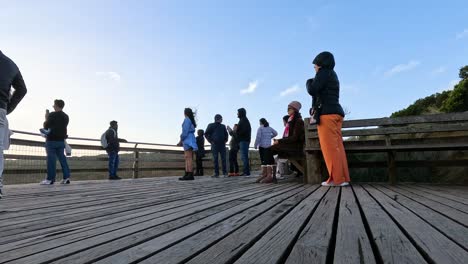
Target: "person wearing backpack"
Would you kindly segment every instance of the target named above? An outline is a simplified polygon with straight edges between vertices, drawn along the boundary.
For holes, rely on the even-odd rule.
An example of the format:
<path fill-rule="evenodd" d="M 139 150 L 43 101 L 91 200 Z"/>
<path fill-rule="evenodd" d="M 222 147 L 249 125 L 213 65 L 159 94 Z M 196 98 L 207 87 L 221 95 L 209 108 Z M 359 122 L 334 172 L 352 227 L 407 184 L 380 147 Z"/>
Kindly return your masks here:
<path fill-rule="evenodd" d="M 117 174 L 119 163 L 119 157 L 118 153 L 120 150 L 120 142 L 127 142 L 127 140 L 118 138 L 118 122 L 114 120 L 110 122 L 110 126 L 108 130 L 101 136 L 101 145 L 106 151 L 109 157 L 109 163 L 108 167 L 109 175 L 109 180 L 119 180 L 121 179 Z"/>

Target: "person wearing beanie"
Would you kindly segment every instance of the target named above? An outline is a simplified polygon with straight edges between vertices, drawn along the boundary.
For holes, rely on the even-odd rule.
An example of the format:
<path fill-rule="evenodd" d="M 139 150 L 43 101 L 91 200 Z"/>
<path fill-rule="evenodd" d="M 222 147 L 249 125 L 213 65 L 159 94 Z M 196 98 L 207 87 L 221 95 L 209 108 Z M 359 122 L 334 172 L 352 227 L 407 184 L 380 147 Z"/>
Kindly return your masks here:
<path fill-rule="evenodd" d="M 193 152 L 198 151 L 198 147 L 196 139 L 194 133 L 195 133 L 195 129 L 197 125 L 195 119 L 194 111 L 190 108 L 184 108 L 184 114 L 185 118 L 182 125 L 182 133 L 180 136 L 180 140 L 177 146 L 183 146 L 184 151 L 185 165 L 185 173 L 183 177 L 178 179 L 182 181 L 190 180 L 194 180 L 193 165 Z"/>
<path fill-rule="evenodd" d="M 225 125 L 222 123 L 223 119 L 220 114 L 216 114 L 214 120 L 216 122 L 209 124 L 205 131 L 205 137 L 210 144 L 211 144 L 211 148 L 213 157 L 214 167 L 214 175 L 211 177 L 219 178 L 219 170 L 218 155 L 222 156 L 221 157 L 222 167 L 223 176 L 227 177 L 226 151 L 226 144 L 228 140 L 228 133 Z"/>
<path fill-rule="evenodd" d="M 246 110 L 243 108 L 239 108 L 237 115 L 239 119 L 237 133 L 239 143 L 241 159 L 243 164 L 243 172 L 240 176 L 250 177 L 249 153 L 249 147 L 251 140 L 251 126 L 248 118 L 247 117 Z"/>
<path fill-rule="evenodd" d="M 298 153 L 303 153 L 304 145 L 305 141 L 304 122 L 300 113 L 300 110 L 302 107 L 301 103 L 297 101 L 293 101 L 289 103 L 287 109 L 288 117 L 282 139 L 275 139 L 272 148 L 271 146 L 271 151 L 273 155 L 278 155 L 278 159 L 287 159 L 292 156 Z M 300 172 L 297 176 L 301 176 Z"/>
<path fill-rule="evenodd" d="M 348 165 L 341 132 L 343 121 L 345 115 L 343 109 L 339 103 L 339 81 L 336 72 L 334 71 L 335 63 L 333 54 L 329 52 L 322 52 L 316 56 L 313 61 L 315 72 L 315 77 L 308 80 L 306 84 L 308 93 L 312 96 L 312 102 L 311 115 L 316 121 L 320 145 L 330 177 L 326 181 L 321 184 L 324 186 L 348 186 L 350 181 Z"/>

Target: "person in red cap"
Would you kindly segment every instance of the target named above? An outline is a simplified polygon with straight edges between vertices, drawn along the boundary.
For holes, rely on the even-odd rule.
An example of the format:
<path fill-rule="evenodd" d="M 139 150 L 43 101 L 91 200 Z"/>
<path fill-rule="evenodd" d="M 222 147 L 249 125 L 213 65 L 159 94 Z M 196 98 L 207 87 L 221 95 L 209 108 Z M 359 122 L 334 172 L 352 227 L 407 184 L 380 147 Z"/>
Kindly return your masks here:
<path fill-rule="evenodd" d="M 289 117 L 286 124 L 282 139 L 275 139 L 272 147 L 271 148 L 271 155 L 278 155 L 278 157 L 282 159 L 286 159 L 290 156 L 298 153 L 302 153 L 304 148 L 305 139 L 304 124 L 303 118 L 299 112 L 302 106 L 300 102 L 296 101 L 292 101 L 292 102 L 288 104 L 287 112 Z M 276 181 L 276 168 L 273 168 L 272 175 L 268 172 L 266 177 L 260 182 L 266 183 Z"/>

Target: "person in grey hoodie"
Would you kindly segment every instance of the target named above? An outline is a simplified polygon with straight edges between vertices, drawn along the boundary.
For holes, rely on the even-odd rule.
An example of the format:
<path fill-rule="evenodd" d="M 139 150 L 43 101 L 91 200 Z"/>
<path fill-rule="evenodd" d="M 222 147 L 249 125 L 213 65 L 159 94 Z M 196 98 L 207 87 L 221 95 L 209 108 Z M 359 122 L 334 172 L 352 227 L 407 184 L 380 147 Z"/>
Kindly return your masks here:
<path fill-rule="evenodd" d="M 273 165 L 274 161 L 273 156 L 270 150 L 272 143 L 271 144 L 272 139 L 278 135 L 277 131 L 270 127 L 268 121 L 264 118 L 259 119 L 260 127 L 258 128 L 255 143 L 254 145 L 255 149 L 259 149 L 259 152 L 262 165 Z"/>
<path fill-rule="evenodd" d="M 0 51 L 0 200 L 2 197 L 2 177 L 4 166 L 4 158 L 3 151 L 7 148 L 10 131 L 9 129 L 7 116 L 13 111 L 27 93 L 27 89 L 20 70 L 14 62 Z M 11 94 L 11 87 L 15 88 L 13 94 Z"/>

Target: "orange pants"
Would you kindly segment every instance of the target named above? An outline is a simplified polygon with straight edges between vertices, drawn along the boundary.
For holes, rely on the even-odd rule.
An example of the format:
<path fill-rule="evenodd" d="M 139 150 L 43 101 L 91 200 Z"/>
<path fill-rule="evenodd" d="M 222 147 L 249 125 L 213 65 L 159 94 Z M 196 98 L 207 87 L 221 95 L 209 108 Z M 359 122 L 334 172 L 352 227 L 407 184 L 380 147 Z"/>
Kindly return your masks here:
<path fill-rule="evenodd" d="M 341 130 L 343 121 L 343 117 L 337 114 L 320 115 L 320 123 L 317 127 L 320 145 L 330 177 L 327 181 L 327 183 L 333 182 L 335 184 L 340 184 L 344 182 L 350 182 L 350 180 L 347 159 L 343 143 Z"/>

